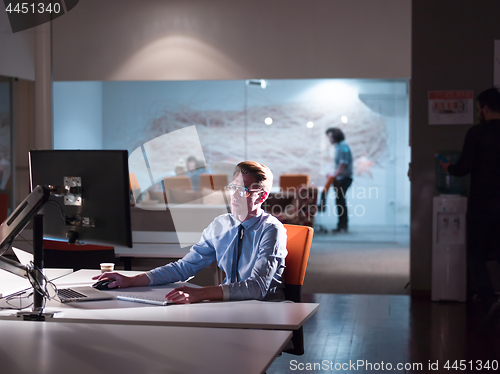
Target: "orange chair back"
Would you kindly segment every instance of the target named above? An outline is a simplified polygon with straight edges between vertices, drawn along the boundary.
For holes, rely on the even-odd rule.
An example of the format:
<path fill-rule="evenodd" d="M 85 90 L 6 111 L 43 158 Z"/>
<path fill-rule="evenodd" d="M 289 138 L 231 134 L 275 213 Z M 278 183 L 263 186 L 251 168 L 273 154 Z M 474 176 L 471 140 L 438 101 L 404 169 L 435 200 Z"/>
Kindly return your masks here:
<path fill-rule="evenodd" d="M 284 174 L 280 176 L 280 188 L 284 191 L 288 190 L 286 189 L 291 189 L 296 188 L 300 185 L 305 184 L 303 185 L 309 186 L 309 175 L 305 174 Z"/>
<path fill-rule="evenodd" d="M 191 178 L 187 176 L 176 176 L 174 177 L 170 177 L 166 178 L 163 180 L 165 191 L 172 189 L 188 190 L 192 190 L 192 185 Z"/>
<path fill-rule="evenodd" d="M 325 184 L 324 189 L 325 193 L 327 193 L 330 187 L 334 184 L 335 180 L 335 177 L 331 176 L 329 176 Z"/>
<path fill-rule="evenodd" d="M 224 189 L 224 187 L 228 185 L 228 176 L 225 174 L 207 174 L 203 173 L 205 174 L 200 174 L 200 189 L 206 188 L 207 189 L 216 190 L 220 190 Z"/>
<path fill-rule="evenodd" d="M 284 283 L 294 285 L 303 285 L 311 246 L 314 229 L 310 227 L 306 226 L 293 225 L 289 224 L 283 224 L 287 231 L 287 248 L 288 254 L 285 260 Z"/>
<path fill-rule="evenodd" d="M 129 172 L 129 176 L 130 190 L 134 191 L 135 190 L 140 190 L 140 185 L 137 178 L 135 174 L 131 172 L 130 174 Z"/>

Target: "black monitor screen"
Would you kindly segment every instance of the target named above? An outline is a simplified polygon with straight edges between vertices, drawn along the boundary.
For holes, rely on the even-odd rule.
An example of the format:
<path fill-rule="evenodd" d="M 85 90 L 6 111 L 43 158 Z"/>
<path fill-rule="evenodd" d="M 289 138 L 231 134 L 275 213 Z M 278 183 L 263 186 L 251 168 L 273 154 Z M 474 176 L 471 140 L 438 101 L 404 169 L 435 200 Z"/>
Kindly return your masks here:
<path fill-rule="evenodd" d="M 62 192 L 57 196 L 52 196 L 40 212 L 44 217 L 43 221 L 44 229 L 44 238 L 87 244 L 99 244 L 118 245 L 132 247 L 132 236 L 131 229 L 128 160 L 128 152 L 120 150 L 36 150 L 30 152 L 30 186 L 32 191 L 37 185 L 44 186 L 53 186 Z"/>

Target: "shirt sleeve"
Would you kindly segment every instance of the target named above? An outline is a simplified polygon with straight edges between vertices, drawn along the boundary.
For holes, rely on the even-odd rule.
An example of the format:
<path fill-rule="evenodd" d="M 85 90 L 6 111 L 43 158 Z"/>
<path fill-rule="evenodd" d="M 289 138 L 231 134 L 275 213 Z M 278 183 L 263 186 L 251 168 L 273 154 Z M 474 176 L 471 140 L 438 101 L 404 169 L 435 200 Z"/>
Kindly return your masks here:
<path fill-rule="evenodd" d="M 477 126 L 473 126 L 467 133 L 464 142 L 463 148 L 459 159 L 457 163 L 449 166 L 448 171 L 450 175 L 461 177 L 466 175 L 471 172 L 476 154 L 477 143 L 478 135 L 477 137 L 479 128 Z"/>
<path fill-rule="evenodd" d="M 349 152 L 349 148 L 345 145 L 343 144 L 338 146 L 341 148 L 339 148 L 337 156 L 337 164 L 344 164 L 348 165 L 350 161 Z"/>
<path fill-rule="evenodd" d="M 286 247 L 286 228 L 282 227 L 271 225 L 264 232 L 260 238 L 258 246 L 258 256 L 249 278 L 245 280 L 228 284 L 229 296 L 229 300 L 239 300 L 252 299 L 261 300 L 265 298 L 270 288 L 272 281 L 277 278 L 281 281 L 281 275 L 284 269 L 284 262 L 287 254 Z"/>
<path fill-rule="evenodd" d="M 209 238 L 208 232 L 212 226 L 210 226 L 204 230 L 201 240 L 196 244 L 192 246 L 188 254 L 178 261 L 159 267 L 145 273 L 150 280 L 150 286 L 172 283 L 179 281 L 184 281 L 212 263 L 216 258 L 215 250 Z"/>

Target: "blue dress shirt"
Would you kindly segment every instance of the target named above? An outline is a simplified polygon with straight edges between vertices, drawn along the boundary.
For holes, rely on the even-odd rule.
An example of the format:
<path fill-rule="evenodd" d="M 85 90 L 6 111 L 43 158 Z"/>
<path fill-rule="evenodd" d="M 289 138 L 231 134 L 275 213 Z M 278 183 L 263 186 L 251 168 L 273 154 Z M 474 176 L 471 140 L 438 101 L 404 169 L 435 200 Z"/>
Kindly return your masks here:
<path fill-rule="evenodd" d="M 348 145 L 344 140 L 336 144 L 335 151 L 334 162 L 334 166 L 335 172 L 341 163 L 347 165 L 341 174 L 337 175 L 337 180 L 341 180 L 345 178 L 352 178 L 353 170 L 353 160 L 351 151 Z"/>
<path fill-rule="evenodd" d="M 255 299 L 259 300 L 284 299 L 282 276 L 285 267 L 286 247 L 286 229 L 275 217 L 259 209 L 258 215 L 244 222 L 239 221 L 235 215 L 225 214 L 218 217 L 203 231 L 200 241 L 191 247 L 190 252 L 178 261 L 154 269 L 146 273 L 150 280 L 150 285 L 166 284 L 187 279 L 215 261 L 225 273 L 226 277 L 222 285 L 224 298 L 234 300 Z M 238 264 L 238 270 L 241 281 L 231 283 L 233 268 L 234 251 L 238 249 L 238 228 L 239 224 L 243 224 L 244 232 L 240 258 Z"/>

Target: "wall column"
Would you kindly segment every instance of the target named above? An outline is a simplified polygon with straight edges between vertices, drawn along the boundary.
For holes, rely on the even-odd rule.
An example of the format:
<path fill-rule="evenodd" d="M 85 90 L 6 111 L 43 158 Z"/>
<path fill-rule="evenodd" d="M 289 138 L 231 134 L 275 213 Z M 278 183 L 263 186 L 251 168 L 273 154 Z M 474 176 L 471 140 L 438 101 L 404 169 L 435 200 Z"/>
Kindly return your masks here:
<path fill-rule="evenodd" d="M 52 102 L 52 25 L 50 21 L 35 27 L 35 147 L 38 149 L 53 149 L 53 138 L 52 133 L 53 129 Z"/>

